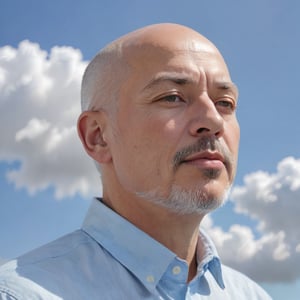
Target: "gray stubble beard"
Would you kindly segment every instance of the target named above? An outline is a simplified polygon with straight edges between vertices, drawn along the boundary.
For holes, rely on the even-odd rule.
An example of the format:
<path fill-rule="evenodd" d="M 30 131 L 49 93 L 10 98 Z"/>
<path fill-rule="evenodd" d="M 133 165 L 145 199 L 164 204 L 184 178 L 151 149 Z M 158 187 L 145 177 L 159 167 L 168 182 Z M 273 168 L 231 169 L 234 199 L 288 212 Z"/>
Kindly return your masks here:
<path fill-rule="evenodd" d="M 223 205 L 226 201 L 228 197 L 230 190 L 231 186 L 228 186 L 220 197 L 212 197 L 208 195 L 208 193 L 202 190 L 186 190 L 179 186 L 173 185 L 169 194 L 167 197 L 160 196 L 160 192 L 158 190 L 154 190 L 145 192 L 136 192 L 137 196 L 148 201 L 165 208 L 174 213 L 179 215 L 183 215 L 196 214 L 203 215 L 208 213 Z"/>
<path fill-rule="evenodd" d="M 201 189 L 188 190 L 178 185 L 172 185 L 168 196 L 161 196 L 161 192 L 159 188 L 145 192 L 136 192 L 136 195 L 155 204 L 166 208 L 175 213 L 180 215 L 197 214 L 206 214 L 223 205 L 226 201 L 229 195 L 231 187 L 230 182 L 227 187 L 224 188 L 222 195 L 218 197 L 209 195 L 208 193 Z M 202 151 L 210 150 L 211 151 L 218 151 L 223 154 L 227 168 L 228 168 L 228 174 L 232 168 L 233 162 L 232 156 L 226 146 L 221 144 L 216 138 L 204 137 L 199 139 L 196 143 L 178 151 L 174 157 L 173 161 L 174 173 L 176 171 L 189 155 Z M 219 170 L 209 168 L 202 170 L 204 177 L 208 182 L 211 180 L 218 180 L 221 171 Z"/>

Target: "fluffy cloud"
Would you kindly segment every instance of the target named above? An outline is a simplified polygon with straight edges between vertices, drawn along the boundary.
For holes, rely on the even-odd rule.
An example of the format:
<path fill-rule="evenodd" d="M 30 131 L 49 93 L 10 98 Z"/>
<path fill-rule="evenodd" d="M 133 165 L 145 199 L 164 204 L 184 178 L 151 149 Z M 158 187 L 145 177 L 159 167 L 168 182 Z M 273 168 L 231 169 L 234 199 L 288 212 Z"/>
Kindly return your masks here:
<path fill-rule="evenodd" d="M 7 178 L 19 188 L 26 188 L 31 194 L 50 187 L 54 189 L 57 199 L 79 193 L 85 196 L 89 194 L 100 194 L 94 187 L 99 187 L 99 179 L 92 163 L 84 153 L 76 134 L 76 123 L 80 110 L 80 85 L 82 75 L 87 63 L 82 60 L 81 51 L 68 47 L 53 47 L 49 53 L 40 49 L 39 45 L 24 40 L 19 45 L 17 49 L 7 46 L 0 48 L 0 116 L 1 124 L 0 131 L 1 137 L 0 160 L 8 162 L 19 161 L 18 167 L 12 167 L 7 173 Z"/>
<path fill-rule="evenodd" d="M 221 256 L 226 263 L 247 274 L 251 277 L 259 281 L 291 281 L 300 277 L 300 233 L 299 229 L 300 201 L 300 159 L 296 159 L 292 157 L 288 157 L 279 162 L 276 173 L 270 174 L 266 172 L 259 171 L 245 176 L 244 181 L 244 185 L 235 187 L 232 192 L 231 198 L 234 203 L 236 212 L 244 214 L 257 221 L 257 235 L 248 226 L 232 225 L 226 233 L 222 228 L 214 226 L 212 219 L 208 218 L 204 225 L 216 243 Z"/>
<path fill-rule="evenodd" d="M 7 46 L 0 48 L 0 132 L 1 136 L 0 161 L 11 162 L 18 161 L 18 164 L 12 164 L 7 171 L 7 178 L 18 187 L 27 189 L 30 194 L 52 187 L 57 198 L 61 198 L 79 193 L 86 197 L 101 193 L 99 186 L 100 180 L 93 164 L 83 151 L 76 133 L 76 120 L 80 112 L 79 99 L 80 82 L 86 63 L 82 59 L 80 51 L 69 47 L 55 47 L 48 53 L 40 49 L 39 45 L 23 40 L 17 49 Z M 244 272 L 258 281 L 289 281 L 300 277 L 300 236 L 299 225 L 300 205 L 300 160 L 289 157 L 279 162 L 277 171 L 273 174 L 261 171 L 249 174 L 244 179 L 244 185 L 233 188 L 231 198 L 234 204 L 236 213 L 244 214 L 256 220 L 258 225 L 255 232 L 247 226 L 233 225 L 226 231 L 214 225 L 211 218 L 207 217 L 203 225 L 215 241 L 224 262 Z"/>

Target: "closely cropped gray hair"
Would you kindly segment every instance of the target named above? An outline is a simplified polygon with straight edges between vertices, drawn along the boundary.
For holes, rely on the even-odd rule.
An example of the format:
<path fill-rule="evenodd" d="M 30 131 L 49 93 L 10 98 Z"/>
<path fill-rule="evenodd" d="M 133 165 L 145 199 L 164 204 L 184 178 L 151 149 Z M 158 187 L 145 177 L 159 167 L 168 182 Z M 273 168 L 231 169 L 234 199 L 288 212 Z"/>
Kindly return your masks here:
<path fill-rule="evenodd" d="M 81 90 L 81 107 L 82 111 L 96 111 L 101 109 L 105 110 L 112 118 L 117 109 L 120 86 L 126 75 L 128 69 L 122 54 L 122 43 L 120 42 L 113 42 L 104 48 L 94 57 L 85 70 L 82 81 Z M 101 165 L 95 160 L 94 162 L 100 174 L 101 174 Z"/>
<path fill-rule="evenodd" d="M 113 42 L 104 48 L 94 57 L 85 70 L 82 81 L 81 90 L 81 107 L 82 111 L 97 110 L 101 108 L 105 109 L 108 108 L 109 104 L 113 104 L 112 109 L 116 106 L 115 100 L 117 100 L 120 86 L 120 82 L 122 82 L 121 75 L 123 78 L 125 64 L 122 55 L 122 42 Z M 122 68 L 122 72 L 120 72 L 120 68 Z"/>

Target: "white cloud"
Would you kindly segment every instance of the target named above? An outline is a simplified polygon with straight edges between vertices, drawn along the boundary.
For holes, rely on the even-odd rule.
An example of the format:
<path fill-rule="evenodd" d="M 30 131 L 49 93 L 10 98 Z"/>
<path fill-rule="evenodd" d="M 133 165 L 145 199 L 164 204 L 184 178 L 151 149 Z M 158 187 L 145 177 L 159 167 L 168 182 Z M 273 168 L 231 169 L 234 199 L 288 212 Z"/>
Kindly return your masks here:
<path fill-rule="evenodd" d="M 18 187 L 22 187 L 33 193 L 50 187 L 54 188 L 56 197 L 61 198 L 79 193 L 85 196 L 96 195 L 100 193 L 100 181 L 94 166 L 83 150 L 76 133 L 76 123 L 80 110 L 80 86 L 82 75 L 87 63 L 82 60 L 81 51 L 68 47 L 53 47 L 49 53 L 40 49 L 39 45 L 26 41 L 19 43 L 18 49 L 7 46 L 0 48 L 0 119 L 1 125 L 0 130 L 1 138 L 0 161 L 20 161 L 19 167 L 7 171 L 7 178 Z"/>
<path fill-rule="evenodd" d="M 57 198 L 61 198 L 79 193 L 85 196 L 101 194 L 99 177 L 93 164 L 84 152 L 76 133 L 76 119 L 80 112 L 79 98 L 80 82 L 86 63 L 82 59 L 80 51 L 69 47 L 55 47 L 48 53 L 40 49 L 39 45 L 23 40 L 17 49 L 7 46 L 0 48 L 0 132 L 1 136 L 0 161 L 20 161 L 19 166 L 7 171 L 7 178 L 19 188 L 26 188 L 31 194 L 52 187 Z M 244 214 L 257 221 L 259 238 L 250 227 L 234 224 L 226 231 L 214 225 L 211 218 L 207 217 L 203 224 L 215 241 L 224 262 L 244 272 L 259 281 L 289 281 L 300 277 L 300 233 L 299 229 L 300 201 L 300 160 L 288 156 L 278 164 L 277 172 L 273 174 L 260 171 L 245 176 L 244 185 L 233 188 L 231 197 L 237 213 Z"/>
<path fill-rule="evenodd" d="M 299 229 L 300 223 L 299 217 L 300 213 L 300 159 L 296 159 L 292 157 L 287 157 L 278 164 L 277 172 L 272 174 L 260 171 L 245 176 L 244 181 L 244 185 L 233 188 L 231 198 L 234 203 L 236 212 L 244 214 L 256 220 L 258 225 L 257 229 L 261 237 L 256 237 L 252 229 L 246 226 L 236 225 L 232 225 L 226 233 L 222 228 L 214 226 L 211 219 L 204 224 L 216 243 L 220 254 L 225 263 L 244 272 L 253 278 L 259 281 L 289 281 L 294 280 L 300 277 L 300 233 Z"/>
<path fill-rule="evenodd" d="M 28 123 L 28 125 L 17 132 L 15 136 L 16 138 L 16 142 L 19 142 L 23 140 L 23 139 L 34 140 L 39 136 L 41 136 L 50 126 L 50 124 L 46 121 L 45 120 L 31 119 Z"/>
<path fill-rule="evenodd" d="M 1 257 L 0 258 L 0 266 L 8 261 L 8 260 Z"/>

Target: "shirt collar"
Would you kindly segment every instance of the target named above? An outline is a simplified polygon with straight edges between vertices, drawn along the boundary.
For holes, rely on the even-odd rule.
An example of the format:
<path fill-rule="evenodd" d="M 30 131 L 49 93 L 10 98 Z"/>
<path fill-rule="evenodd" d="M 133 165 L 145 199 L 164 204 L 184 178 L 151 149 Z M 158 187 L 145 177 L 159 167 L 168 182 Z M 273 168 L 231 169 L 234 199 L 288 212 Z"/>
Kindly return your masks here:
<path fill-rule="evenodd" d="M 209 270 L 211 274 L 212 274 L 219 286 L 223 289 L 225 288 L 225 287 L 222 274 L 221 262 L 216 248 L 213 242 L 203 229 L 200 229 L 199 238 L 198 242 L 197 249 L 198 276 L 202 276 L 207 270 Z M 200 257 L 201 250 L 200 247 L 204 247 L 204 256 Z"/>
<path fill-rule="evenodd" d="M 94 199 L 90 207 L 83 224 L 82 229 L 100 244 L 117 260 L 133 273 L 148 289 L 153 290 L 156 286 L 165 271 L 176 255 L 161 244 L 139 229 L 105 205 L 98 199 Z"/>
<path fill-rule="evenodd" d="M 99 199 L 95 197 L 89 209 L 83 224 L 82 229 L 102 246 L 123 265 L 129 270 L 150 290 L 154 289 L 166 271 L 169 266 L 176 258 L 176 254 L 171 251 L 122 217 L 108 207 Z M 221 264 L 215 247 L 212 241 L 203 230 L 200 230 L 197 251 L 198 272 L 197 277 L 201 276 L 208 270 L 209 270 L 221 288 L 225 288 L 222 276 Z M 204 245 L 205 255 L 200 257 L 201 249 Z"/>

